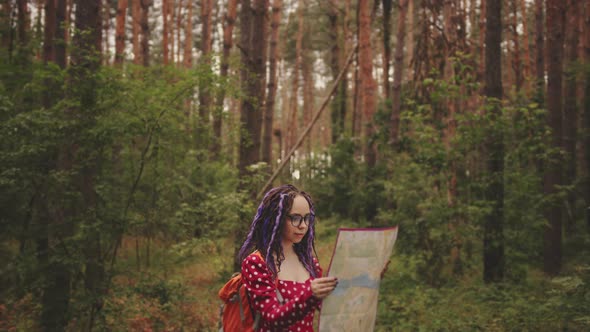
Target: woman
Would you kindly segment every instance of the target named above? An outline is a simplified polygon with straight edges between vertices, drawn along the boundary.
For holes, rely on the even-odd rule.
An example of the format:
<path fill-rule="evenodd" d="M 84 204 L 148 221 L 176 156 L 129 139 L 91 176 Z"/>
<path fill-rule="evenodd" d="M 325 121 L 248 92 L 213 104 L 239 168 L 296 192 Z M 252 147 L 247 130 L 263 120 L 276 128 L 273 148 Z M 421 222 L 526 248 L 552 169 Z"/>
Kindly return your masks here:
<path fill-rule="evenodd" d="M 239 253 L 239 257 L 242 262 L 241 274 L 250 298 L 253 309 L 261 314 L 260 331 L 313 331 L 313 319 L 315 310 L 320 308 L 321 301 L 333 291 L 337 284 L 337 277 L 322 277 L 322 271 L 317 260 L 314 256 L 314 212 L 311 196 L 291 185 L 284 185 L 268 191 L 259 206 L 246 239 Z"/>

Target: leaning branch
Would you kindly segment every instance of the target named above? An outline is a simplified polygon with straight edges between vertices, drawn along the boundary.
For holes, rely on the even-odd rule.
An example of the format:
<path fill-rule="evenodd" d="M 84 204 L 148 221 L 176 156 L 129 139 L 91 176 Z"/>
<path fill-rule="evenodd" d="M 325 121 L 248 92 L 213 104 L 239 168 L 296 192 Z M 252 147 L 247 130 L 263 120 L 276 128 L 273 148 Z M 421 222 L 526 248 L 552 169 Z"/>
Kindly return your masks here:
<path fill-rule="evenodd" d="M 329 94 L 325 98 L 321 106 L 314 116 L 312 120 L 305 129 L 300 135 L 298 139 L 289 152 L 283 159 L 277 168 L 269 179 L 266 183 L 257 194 L 256 198 L 260 199 L 264 193 L 276 178 L 285 166 L 295 151 L 301 144 L 319 118 L 321 114 L 328 104 L 332 96 L 335 92 L 337 88 L 340 81 L 345 74 L 348 67 L 352 61 L 354 54 L 356 50 L 356 45 L 350 52 L 346 61 L 341 71 L 334 82 L 331 88 Z"/>

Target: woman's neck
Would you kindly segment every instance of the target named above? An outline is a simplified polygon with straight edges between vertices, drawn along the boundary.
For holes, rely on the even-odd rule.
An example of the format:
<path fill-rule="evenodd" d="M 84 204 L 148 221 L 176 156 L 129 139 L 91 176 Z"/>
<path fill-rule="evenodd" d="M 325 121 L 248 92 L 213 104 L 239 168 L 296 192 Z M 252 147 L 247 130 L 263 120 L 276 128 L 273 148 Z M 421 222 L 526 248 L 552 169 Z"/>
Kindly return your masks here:
<path fill-rule="evenodd" d="M 288 242 L 283 242 L 282 245 L 283 253 L 286 259 L 288 257 L 296 256 L 296 253 L 294 249 L 294 245 L 292 243 Z"/>

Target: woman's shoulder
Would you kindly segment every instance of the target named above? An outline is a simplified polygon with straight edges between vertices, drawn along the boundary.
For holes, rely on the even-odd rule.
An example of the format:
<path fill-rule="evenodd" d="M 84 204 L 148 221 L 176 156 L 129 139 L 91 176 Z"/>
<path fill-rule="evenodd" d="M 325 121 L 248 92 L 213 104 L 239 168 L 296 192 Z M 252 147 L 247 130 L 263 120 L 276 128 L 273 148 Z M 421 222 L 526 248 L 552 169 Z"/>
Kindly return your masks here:
<path fill-rule="evenodd" d="M 265 261 L 263 257 L 259 251 L 255 251 L 249 255 L 244 258 L 242 262 L 242 267 L 250 267 L 252 264 L 251 268 L 261 268 L 266 265 Z"/>

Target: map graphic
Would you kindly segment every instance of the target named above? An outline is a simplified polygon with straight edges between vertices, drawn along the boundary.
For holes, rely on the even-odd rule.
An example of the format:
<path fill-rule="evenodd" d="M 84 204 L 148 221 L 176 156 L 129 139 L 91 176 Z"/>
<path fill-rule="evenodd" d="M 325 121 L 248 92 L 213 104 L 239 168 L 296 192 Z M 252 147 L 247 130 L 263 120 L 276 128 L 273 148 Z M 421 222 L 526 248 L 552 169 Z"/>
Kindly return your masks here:
<path fill-rule="evenodd" d="M 373 331 L 375 323 L 381 273 L 388 261 L 393 249 L 398 233 L 398 227 L 369 229 L 365 228 L 343 228 L 339 229 L 335 247 L 327 275 L 338 277 L 339 283 L 331 295 L 323 300 L 319 323 L 319 331 L 324 332 L 337 331 L 364 332 Z"/>

